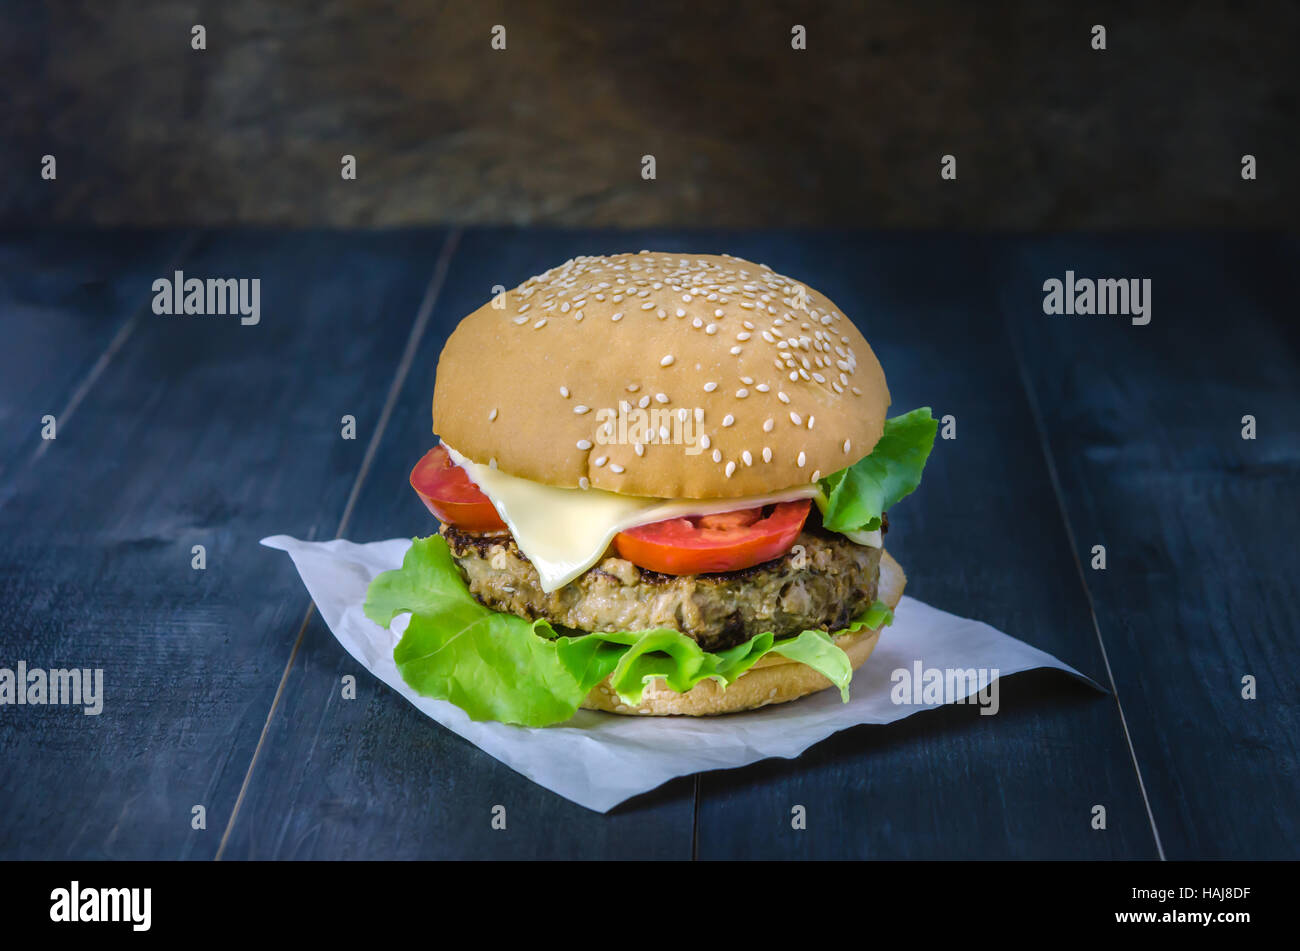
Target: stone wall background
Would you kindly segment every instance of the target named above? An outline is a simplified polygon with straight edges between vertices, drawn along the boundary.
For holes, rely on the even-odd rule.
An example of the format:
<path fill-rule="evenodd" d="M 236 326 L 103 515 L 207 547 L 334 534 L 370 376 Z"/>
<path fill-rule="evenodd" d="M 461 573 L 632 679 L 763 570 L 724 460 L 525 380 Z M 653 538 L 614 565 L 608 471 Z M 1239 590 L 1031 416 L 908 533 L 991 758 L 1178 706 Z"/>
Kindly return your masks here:
<path fill-rule="evenodd" d="M 988 3 L 941 0 L 885 5 L 846 2 L 640 3 L 195 0 L 10 0 L 0 6 L 0 225 L 398 226 L 442 222 L 622 226 L 818 226 L 979 229 L 1278 228 L 1295 226 L 1300 4 Z M 1242 182 L 1239 170 L 1244 151 L 1258 155 L 1259 181 Z M 942 182 L 937 172 L 944 152 L 958 156 L 958 181 Z M 39 180 L 40 155 L 58 156 L 58 182 Z M 1091 24 L 1108 26 L 1108 51 L 1089 50 Z M 339 179 L 342 154 L 358 156 L 358 181 Z M 790 50 L 790 27 L 807 26 L 808 51 Z M 640 179 L 640 156 L 656 155 L 658 180 Z M 206 26 L 208 50 L 190 50 L 190 27 Z M 506 25 L 508 50 L 490 49 L 490 29 Z"/>

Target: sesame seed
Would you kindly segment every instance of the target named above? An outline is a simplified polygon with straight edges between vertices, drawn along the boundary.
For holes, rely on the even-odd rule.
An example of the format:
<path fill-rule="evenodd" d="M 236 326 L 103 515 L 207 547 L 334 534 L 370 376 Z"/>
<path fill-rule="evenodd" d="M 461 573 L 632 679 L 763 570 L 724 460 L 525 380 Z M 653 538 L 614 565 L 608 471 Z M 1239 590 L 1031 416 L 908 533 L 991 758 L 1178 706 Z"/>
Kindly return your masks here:
<path fill-rule="evenodd" d="M 843 445 L 843 451 L 845 454 L 849 453 L 851 445 L 851 441 L 848 439 L 846 439 Z"/>
<path fill-rule="evenodd" d="M 747 385 L 753 385 L 753 378 L 748 376 L 741 376 L 741 382 Z"/>
<path fill-rule="evenodd" d="M 521 316 L 513 319 L 512 322 L 517 325 L 521 325 L 527 322 L 529 318 L 526 316 Z"/>
<path fill-rule="evenodd" d="M 583 451 L 592 449 L 592 442 L 586 439 L 581 439 L 576 444 L 576 448 Z"/>
<path fill-rule="evenodd" d="M 710 448 L 711 444 L 711 438 L 706 434 L 701 436 L 699 440 L 701 448 L 706 450 Z"/>
<path fill-rule="evenodd" d="M 547 322 L 547 318 L 541 318 L 533 324 L 534 329 L 539 329 L 545 326 Z"/>
<path fill-rule="evenodd" d="M 792 423 L 796 425 L 802 425 L 802 420 L 800 414 L 794 411 L 790 411 L 789 416 Z"/>
<path fill-rule="evenodd" d="M 751 466 L 753 461 L 752 455 L 749 450 L 744 450 L 742 453 L 742 459 L 746 466 Z"/>
<path fill-rule="evenodd" d="M 574 407 L 573 412 L 578 415 L 583 415 L 589 411 L 589 407 L 581 404 Z"/>
<path fill-rule="evenodd" d="M 655 394 L 654 400 L 661 404 L 665 404 L 669 402 L 668 396 L 664 393 L 660 392 Z"/>
<path fill-rule="evenodd" d="M 717 330 L 717 325 L 713 323 L 709 323 L 705 328 L 705 333 L 711 335 L 716 334 Z"/>
<path fill-rule="evenodd" d="M 715 381 L 709 381 L 705 383 L 703 388 L 705 392 L 712 392 L 716 390 L 718 385 Z"/>
<path fill-rule="evenodd" d="M 641 305 L 641 309 L 646 310 L 652 309 L 657 305 L 652 301 L 646 301 Z"/>
<path fill-rule="evenodd" d="M 670 353 L 661 358 L 660 363 L 661 367 L 667 367 L 673 365 L 675 358 Z"/>
<path fill-rule="evenodd" d="M 704 322 L 701 318 L 697 317 L 692 320 L 692 326 L 698 329 L 702 327 Z"/>
<path fill-rule="evenodd" d="M 809 415 L 807 423 L 807 428 L 810 430 L 814 428 L 815 416 Z"/>
<path fill-rule="evenodd" d="M 617 312 L 611 315 L 611 321 L 617 322 L 623 318 L 623 312 Z"/>
<path fill-rule="evenodd" d="M 626 388 L 627 391 L 633 393 L 637 392 L 640 388 L 639 384 L 633 383 L 627 385 Z"/>
<path fill-rule="evenodd" d="M 647 393 L 647 395 L 642 396 L 638 402 L 638 407 L 644 409 L 649 405 L 650 401 L 650 397 Z"/>
<path fill-rule="evenodd" d="M 810 482 L 815 483 L 819 481 L 820 474 L 820 470 L 814 470 L 814 471 L 811 477 Z"/>
<path fill-rule="evenodd" d="M 861 395 L 861 390 L 855 386 L 851 388 L 854 395 L 859 396 Z"/>
<path fill-rule="evenodd" d="M 756 389 L 758 392 L 765 393 L 770 391 L 770 386 L 765 383 L 761 383 L 756 386 Z"/>
<path fill-rule="evenodd" d="M 560 310 L 563 313 L 567 313 L 570 309 L 570 305 L 568 301 L 561 303 Z"/>
<path fill-rule="evenodd" d="M 589 489 L 590 485 L 589 479 L 584 476 L 579 478 L 579 487 L 584 490 Z"/>
<path fill-rule="evenodd" d="M 722 427 L 729 427 L 733 425 L 735 421 L 733 414 L 728 414 L 723 417 L 722 423 Z"/>
<path fill-rule="evenodd" d="M 770 447 L 764 447 L 762 454 L 763 460 L 765 463 L 769 463 L 772 457 L 772 453 Z"/>
<path fill-rule="evenodd" d="M 607 457 L 602 455 L 595 458 L 592 462 L 595 467 L 600 467 L 604 466 L 607 461 Z"/>
<path fill-rule="evenodd" d="M 611 471 L 617 474 L 621 474 L 625 471 L 624 467 L 620 465 L 615 463 L 611 463 L 610 466 Z"/>
<path fill-rule="evenodd" d="M 798 380 L 799 376 L 798 371 L 790 371 L 788 379 L 793 382 Z"/>
<path fill-rule="evenodd" d="M 517 309 L 517 313 L 524 314 L 531 306 L 531 302 L 526 302 L 521 306 Z"/>
<path fill-rule="evenodd" d="M 575 311 L 574 315 L 574 319 L 580 322 L 584 316 L 584 312 L 580 309 Z"/>
<path fill-rule="evenodd" d="M 813 380 L 820 384 L 826 382 L 826 378 L 820 373 L 814 372 L 812 375 Z"/>
<path fill-rule="evenodd" d="M 639 442 L 634 443 L 634 449 L 636 453 L 639 457 L 644 455 L 645 450 L 643 444 Z"/>
<path fill-rule="evenodd" d="M 564 398 L 569 398 L 570 392 L 566 386 L 561 386 L 559 389 L 560 395 Z"/>
<path fill-rule="evenodd" d="M 731 478 L 734 473 L 736 466 L 735 461 L 728 461 L 725 468 L 725 473 L 727 478 Z"/>
<path fill-rule="evenodd" d="M 715 463 L 721 462 L 722 456 L 720 450 L 714 449 L 711 457 Z"/>
<path fill-rule="evenodd" d="M 497 408 L 493 408 L 488 415 L 488 419 L 490 422 L 495 420 L 498 416 L 498 412 Z"/>
<path fill-rule="evenodd" d="M 714 316 L 719 318 L 724 316 L 724 310 L 720 308 L 716 308 L 714 312 Z"/>
<path fill-rule="evenodd" d="M 734 355 L 739 355 L 742 351 L 742 347 L 738 345 L 730 348 L 730 353 Z"/>
<path fill-rule="evenodd" d="M 761 336 L 764 340 L 770 344 L 775 342 L 775 338 L 769 331 L 765 330 L 761 332 Z"/>
<path fill-rule="evenodd" d="M 774 420 L 771 418 L 769 418 L 764 421 L 763 426 L 763 430 L 766 432 L 771 432 L 774 428 Z"/>
<path fill-rule="evenodd" d="M 801 451 L 798 456 L 796 461 L 799 468 L 803 468 L 806 464 L 806 456 L 805 452 Z"/>
<path fill-rule="evenodd" d="M 748 395 L 748 390 L 744 388 L 741 388 L 736 391 L 736 398 L 746 398 Z"/>
<path fill-rule="evenodd" d="M 681 308 L 677 308 L 675 313 L 678 318 L 681 318 L 685 316 L 685 310 Z"/>
<path fill-rule="evenodd" d="M 781 402 L 786 404 L 790 404 L 790 399 L 788 395 L 782 391 L 778 391 L 778 397 Z"/>

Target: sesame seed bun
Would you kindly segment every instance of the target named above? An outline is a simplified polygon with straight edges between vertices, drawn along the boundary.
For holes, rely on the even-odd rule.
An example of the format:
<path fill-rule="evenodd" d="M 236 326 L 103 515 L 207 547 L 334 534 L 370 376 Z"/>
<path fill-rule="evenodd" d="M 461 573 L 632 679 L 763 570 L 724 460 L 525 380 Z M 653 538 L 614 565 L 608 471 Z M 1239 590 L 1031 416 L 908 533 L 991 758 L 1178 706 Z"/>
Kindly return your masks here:
<path fill-rule="evenodd" d="M 468 458 L 535 482 L 562 487 L 593 487 L 623 494 L 668 498 L 728 498 L 784 490 L 845 468 L 869 453 L 881 434 L 890 399 L 881 365 L 860 332 L 829 299 L 764 266 L 729 256 L 644 252 L 574 259 L 529 280 L 467 316 L 451 335 L 439 359 L 433 406 L 434 431 Z"/>
<path fill-rule="evenodd" d="M 660 678 L 645 686 L 641 705 L 633 709 L 622 702 L 606 680 L 591 691 L 581 706 L 585 708 L 629 715 L 709 715 L 740 712 L 772 704 L 790 701 L 833 686 L 824 676 L 805 665 L 770 653 L 724 690 L 713 680 L 704 680 L 686 693 L 676 693 Z M 878 597 L 893 610 L 901 598 L 906 582 L 904 571 L 887 551 L 882 551 Z M 848 654 L 853 669 L 857 670 L 874 650 L 882 629 L 863 629 L 836 639 L 836 644 Z"/>

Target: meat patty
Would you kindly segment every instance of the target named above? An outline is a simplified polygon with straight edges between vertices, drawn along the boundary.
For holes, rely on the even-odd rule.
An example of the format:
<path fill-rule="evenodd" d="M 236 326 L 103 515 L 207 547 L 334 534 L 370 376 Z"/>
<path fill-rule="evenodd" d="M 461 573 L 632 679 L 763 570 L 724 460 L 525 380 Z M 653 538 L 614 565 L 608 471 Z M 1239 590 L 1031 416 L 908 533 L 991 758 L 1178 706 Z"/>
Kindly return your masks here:
<path fill-rule="evenodd" d="M 842 629 L 876 599 L 881 549 L 862 546 L 815 526 L 805 526 L 789 553 L 775 560 L 736 572 L 677 576 L 647 570 L 611 555 L 568 584 L 551 593 L 544 592 L 537 572 L 508 533 L 489 535 L 469 533 L 444 525 L 441 531 L 473 595 L 485 606 L 532 620 L 543 617 L 558 626 L 579 631 L 634 631 L 669 627 L 690 636 L 709 652 L 727 649 L 767 630 L 782 638 L 809 629 Z"/>

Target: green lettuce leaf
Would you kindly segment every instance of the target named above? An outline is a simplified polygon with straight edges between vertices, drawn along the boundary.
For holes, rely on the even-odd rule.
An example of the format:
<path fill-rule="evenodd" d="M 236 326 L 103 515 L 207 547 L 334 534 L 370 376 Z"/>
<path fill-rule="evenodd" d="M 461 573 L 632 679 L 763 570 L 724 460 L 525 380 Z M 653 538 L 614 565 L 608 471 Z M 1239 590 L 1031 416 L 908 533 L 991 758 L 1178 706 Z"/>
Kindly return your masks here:
<path fill-rule="evenodd" d="M 812 666 L 838 687 L 845 702 L 852 673 L 848 657 L 826 632 L 811 630 L 777 641 L 770 632 L 757 635 L 743 644 L 720 652 L 703 651 L 694 640 L 672 629 L 559 636 L 546 620 L 531 622 L 484 607 L 473 598 L 455 566 L 445 541 L 438 535 L 413 540 L 400 568 L 380 574 L 371 582 L 364 610 L 367 617 L 386 628 L 399 613 L 411 613 L 410 622 L 393 655 L 404 681 L 422 695 L 455 703 L 474 720 L 493 720 L 538 728 L 571 718 L 590 690 L 608 676 L 622 701 L 634 706 L 640 703 L 646 683 L 661 676 L 672 689 L 683 693 L 709 677 L 727 687 L 769 652 Z M 878 601 L 842 633 L 892 623 L 892 611 Z"/>
<path fill-rule="evenodd" d="M 874 531 L 880 528 L 883 513 L 917 488 L 937 432 L 937 421 L 933 419 L 929 407 L 924 407 L 885 421 L 883 433 L 871 453 L 847 469 L 841 470 L 820 481 L 824 498 L 819 501 L 825 527 L 838 532 Z"/>

